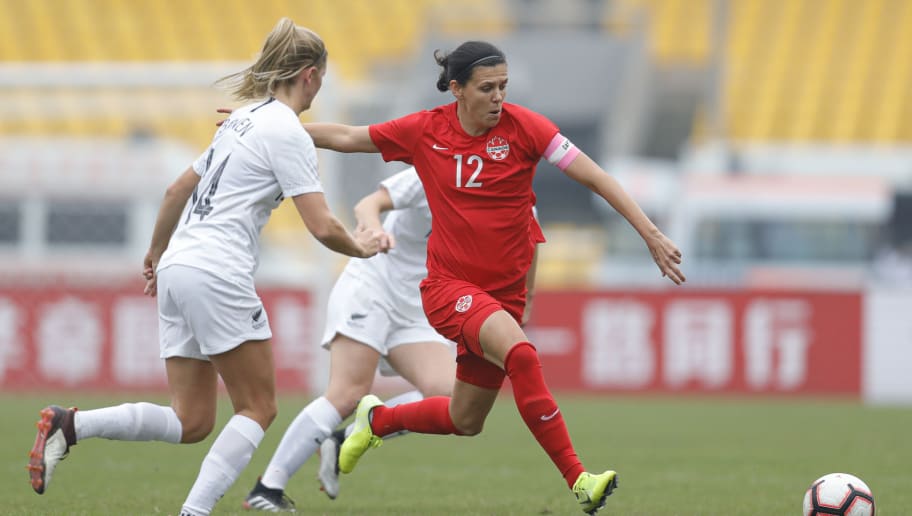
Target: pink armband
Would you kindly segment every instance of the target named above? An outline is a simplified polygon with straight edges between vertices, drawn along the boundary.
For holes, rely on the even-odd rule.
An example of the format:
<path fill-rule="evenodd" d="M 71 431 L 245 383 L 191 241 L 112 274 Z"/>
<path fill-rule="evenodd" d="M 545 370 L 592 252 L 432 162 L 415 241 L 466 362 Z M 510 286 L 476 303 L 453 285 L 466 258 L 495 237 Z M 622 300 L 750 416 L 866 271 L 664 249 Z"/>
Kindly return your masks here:
<path fill-rule="evenodd" d="M 563 172 L 580 152 L 580 151 L 570 140 L 558 132 L 551 141 L 544 152 L 544 158 Z"/>

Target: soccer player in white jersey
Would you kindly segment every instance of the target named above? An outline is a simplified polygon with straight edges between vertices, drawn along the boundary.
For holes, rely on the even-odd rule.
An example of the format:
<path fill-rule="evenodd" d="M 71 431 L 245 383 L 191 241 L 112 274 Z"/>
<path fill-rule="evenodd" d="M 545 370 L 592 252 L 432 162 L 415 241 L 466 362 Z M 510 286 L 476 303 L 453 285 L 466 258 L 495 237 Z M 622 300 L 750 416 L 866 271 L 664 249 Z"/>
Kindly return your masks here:
<path fill-rule="evenodd" d="M 368 257 L 388 248 L 388 236 L 372 227 L 349 233 L 328 208 L 317 173 L 317 159 L 312 140 L 301 127 L 298 115 L 308 109 L 321 86 L 327 58 L 324 42 L 315 34 L 283 17 L 268 36 L 255 64 L 221 80 L 239 100 L 260 100 L 236 110 L 218 130 L 209 148 L 168 188 L 159 211 L 148 253 L 144 260 L 145 294 L 158 297 L 160 352 L 165 362 L 171 396 L 171 406 L 135 403 L 79 412 L 53 405 L 43 409 L 29 465 L 32 488 L 39 494 L 45 493 L 57 465 L 77 442 L 94 437 L 130 441 L 199 442 L 209 435 L 216 421 L 217 379 L 221 376 L 234 408 L 234 415 L 212 444 L 179 514 L 189 516 L 208 515 L 249 461 L 276 413 L 274 370 L 268 317 L 256 292 L 253 277 L 258 264 L 258 237 L 272 210 L 286 197 L 291 198 L 309 231 L 328 248 L 353 257 Z"/>
<path fill-rule="evenodd" d="M 329 382 L 324 394 L 307 405 L 289 426 L 264 473 L 244 502 L 245 508 L 269 511 L 291 511 L 294 505 L 284 493 L 290 478 L 317 450 L 323 441 L 324 459 L 330 461 L 320 476 L 324 491 L 331 499 L 336 497 L 338 489 L 335 461 L 338 444 L 329 434 L 353 411 L 361 397 L 370 391 L 378 365 L 383 374 L 399 374 L 418 389 L 389 400 L 391 404 L 417 400 L 425 396 L 448 395 L 451 391 L 455 365 L 451 343 L 430 327 L 422 308 L 417 284 L 425 277 L 426 242 L 430 228 L 430 215 L 422 186 L 414 169 L 410 168 L 382 181 L 379 188 L 359 201 L 354 209 L 358 227 L 386 231 L 394 244 L 388 253 L 377 255 L 367 260 L 350 260 L 335 284 L 329 297 L 327 319 L 322 345 L 331 352 Z M 386 220 L 381 222 L 381 213 L 389 211 Z"/>
<path fill-rule="evenodd" d="M 354 208 L 358 226 L 385 230 L 395 244 L 389 252 L 364 260 L 350 260 L 334 286 L 329 298 L 327 320 L 322 343 L 331 353 L 329 383 L 324 393 L 305 407 L 287 429 L 265 472 L 244 501 L 244 508 L 274 512 L 294 510 L 294 504 L 284 492 L 289 480 L 320 447 L 319 479 L 322 490 L 334 500 L 339 492 L 337 458 L 340 444 L 352 427 L 332 431 L 341 421 L 352 413 L 361 397 L 370 391 L 378 367 L 383 375 L 400 375 L 417 388 L 388 400 L 385 404 L 392 406 L 434 396 L 451 396 L 455 369 L 453 344 L 431 327 L 423 311 L 418 285 L 427 274 L 426 262 L 427 240 L 431 227 L 431 217 L 422 185 L 414 168 L 409 168 L 382 181 L 379 188 L 359 201 Z M 530 274 L 527 283 L 531 292 L 534 288 L 534 274 Z M 382 212 L 389 213 L 381 223 Z"/>

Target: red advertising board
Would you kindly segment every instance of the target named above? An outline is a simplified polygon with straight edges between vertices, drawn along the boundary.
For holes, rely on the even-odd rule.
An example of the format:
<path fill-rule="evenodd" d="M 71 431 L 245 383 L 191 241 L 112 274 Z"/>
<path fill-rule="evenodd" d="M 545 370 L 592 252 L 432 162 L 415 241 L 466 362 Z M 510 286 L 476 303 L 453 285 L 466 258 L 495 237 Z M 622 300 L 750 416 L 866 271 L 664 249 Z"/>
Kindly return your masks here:
<path fill-rule="evenodd" d="M 680 393 L 789 394 L 820 394 L 859 395 L 862 364 L 862 294 L 838 292 L 674 289 L 658 291 L 542 291 L 537 294 L 533 324 L 526 330 L 539 350 L 549 386 L 557 391 Z M 156 301 L 139 294 L 140 287 L 58 287 L 0 288 L 0 389 L 162 389 L 167 385 L 163 366 L 158 356 Z M 312 386 L 314 359 L 321 325 L 313 323 L 313 296 L 306 290 L 270 288 L 260 290 L 273 331 L 279 389 L 309 392 Z"/>
<path fill-rule="evenodd" d="M 129 287 L 40 287 L 0 288 L 0 389 L 66 389 L 75 388 L 98 389 L 161 389 L 167 387 L 163 362 L 159 356 L 156 300 L 141 295 L 142 284 Z M 305 290 L 271 288 L 259 290 L 270 319 L 279 385 L 308 391 L 312 349 L 312 296 Z"/>
<path fill-rule="evenodd" d="M 722 290 L 718 291 L 682 290 L 650 292 L 610 291 L 582 292 L 578 291 L 544 292 L 536 296 L 534 324 L 528 332 L 540 351 L 547 380 L 552 389 L 618 392 L 778 394 L 859 394 L 861 379 L 862 316 L 861 293 Z"/>

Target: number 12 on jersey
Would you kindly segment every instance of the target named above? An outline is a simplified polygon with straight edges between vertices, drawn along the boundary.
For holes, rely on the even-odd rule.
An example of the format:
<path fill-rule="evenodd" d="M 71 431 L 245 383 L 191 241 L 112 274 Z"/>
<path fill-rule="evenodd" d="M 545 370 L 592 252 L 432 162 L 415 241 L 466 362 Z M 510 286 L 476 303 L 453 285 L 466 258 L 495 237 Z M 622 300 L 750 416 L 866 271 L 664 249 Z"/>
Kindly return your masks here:
<path fill-rule="evenodd" d="M 483 166 L 483 161 L 480 156 L 472 154 L 466 160 L 466 164 L 469 168 L 475 165 L 475 170 L 470 176 L 465 184 L 462 183 L 463 165 L 463 154 L 457 154 L 452 157 L 456 160 L 456 188 L 475 188 L 482 187 L 482 183 L 476 181 L 481 173 Z"/>

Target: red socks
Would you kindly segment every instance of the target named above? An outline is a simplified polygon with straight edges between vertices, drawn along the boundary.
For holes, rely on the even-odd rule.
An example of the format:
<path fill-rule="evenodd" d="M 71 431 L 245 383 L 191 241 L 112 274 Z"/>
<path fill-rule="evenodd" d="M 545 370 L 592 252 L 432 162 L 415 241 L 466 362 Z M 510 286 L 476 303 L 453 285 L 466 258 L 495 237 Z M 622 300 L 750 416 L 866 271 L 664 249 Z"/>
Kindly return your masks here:
<path fill-rule="evenodd" d="M 505 370 L 511 381 L 515 402 L 521 416 L 529 429 L 557 467 L 570 488 L 584 469 L 572 445 L 565 423 L 558 407 L 545 383 L 537 353 L 533 345 L 528 342 L 520 342 L 512 347 L 505 358 Z M 454 425 L 449 413 L 450 397 L 438 396 L 415 402 L 398 405 L 394 407 L 378 406 L 372 410 L 371 428 L 374 434 L 381 437 L 404 430 L 428 434 L 452 434 L 461 435 Z"/>
<path fill-rule="evenodd" d="M 418 433 L 431 434 L 451 434 L 462 435 L 453 424 L 449 412 L 450 397 L 443 396 L 429 397 L 416 402 L 402 404 L 392 407 L 378 406 L 373 409 L 371 415 L 371 427 L 374 434 L 381 437 L 404 430 Z"/>
<path fill-rule="evenodd" d="M 558 407 L 545 383 L 537 353 L 533 345 L 528 342 L 520 342 L 513 346 L 506 356 L 505 363 L 506 372 L 510 379 L 516 405 L 526 425 L 557 467 L 570 488 L 584 469 L 572 445 L 565 423 Z"/>

